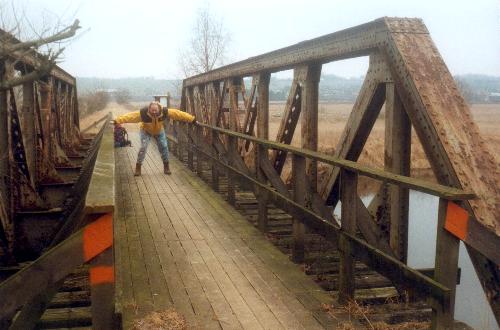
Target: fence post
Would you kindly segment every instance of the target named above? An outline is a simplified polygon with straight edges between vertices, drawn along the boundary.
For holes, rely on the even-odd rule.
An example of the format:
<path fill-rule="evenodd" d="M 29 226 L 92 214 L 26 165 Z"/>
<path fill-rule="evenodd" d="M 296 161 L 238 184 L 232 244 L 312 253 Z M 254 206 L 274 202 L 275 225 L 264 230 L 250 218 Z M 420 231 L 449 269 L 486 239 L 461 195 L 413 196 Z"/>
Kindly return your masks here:
<path fill-rule="evenodd" d="M 230 129 L 234 131 L 238 131 L 237 126 L 238 97 L 239 83 L 239 78 L 234 78 L 229 80 L 229 98 L 230 102 L 229 121 Z M 227 172 L 228 201 L 231 205 L 235 205 L 236 200 L 235 193 L 235 181 L 232 173 L 229 169 Z M 237 149 L 237 139 L 232 136 L 227 136 L 228 146 L 229 161 L 230 165 L 235 165 L 231 159 L 238 154 Z"/>
<path fill-rule="evenodd" d="M 178 137 L 174 124 L 176 123 L 174 122 L 169 122 L 166 126 L 167 130 L 170 134 L 177 139 L 178 139 Z M 178 156 L 178 151 L 177 153 L 178 148 L 177 147 L 177 143 L 170 141 L 172 142 L 169 146 L 170 149 L 172 153 L 173 154 L 177 156 Z"/>
<path fill-rule="evenodd" d="M 177 142 L 178 140 L 177 147 L 177 154 L 178 158 L 181 162 L 185 161 L 183 159 L 183 134 L 182 130 L 181 123 L 177 122 L 174 122 L 176 128 L 177 136 Z"/>
<path fill-rule="evenodd" d="M 103 329 L 103 330 L 115 328 L 115 283 L 113 258 L 113 247 L 110 247 L 99 256 L 92 260 L 90 270 L 91 298 L 92 323 L 93 329 Z"/>
<path fill-rule="evenodd" d="M 269 139 L 269 91 L 270 73 L 264 73 L 255 77 L 258 79 L 257 86 L 257 132 L 257 137 L 264 139 Z M 268 200 L 267 192 L 263 189 L 259 189 L 258 196 L 258 226 L 261 231 L 265 232 L 267 231 L 268 217 L 267 198 Z M 254 144 L 255 154 L 255 167 L 257 180 L 263 183 L 266 181 L 266 177 L 260 167 L 264 157 L 269 158 L 268 149 L 258 144 Z"/>
<path fill-rule="evenodd" d="M 211 91 L 212 93 L 210 101 L 210 107 L 211 113 L 210 120 L 212 126 L 218 126 L 218 119 L 217 121 L 219 110 L 219 89 L 220 83 L 216 82 L 211 84 Z M 212 159 L 211 164 L 212 187 L 217 193 L 219 190 L 219 175 L 217 167 L 217 163 L 215 159 Z M 218 139 L 217 131 L 209 130 L 209 144 L 211 151 L 212 157 L 217 158 L 218 156 L 215 148 L 213 147 L 215 139 Z"/>
<path fill-rule="evenodd" d="M 395 83 L 386 83 L 386 116 L 385 120 L 386 124 L 385 133 L 385 170 L 410 177 L 411 134 L 411 124 L 395 88 Z M 409 189 L 395 185 L 389 185 L 390 217 L 390 246 L 400 260 L 405 263 L 407 262 L 408 248 L 408 223 L 409 201 Z"/>
<path fill-rule="evenodd" d="M 341 189 L 341 231 L 354 235 L 356 232 L 357 206 L 357 201 L 358 197 L 357 192 L 358 174 L 348 170 L 342 169 L 340 181 Z M 350 244 L 348 240 L 341 236 L 339 240 L 340 263 L 339 276 L 339 303 L 346 304 L 354 299 L 355 282 L 354 281 L 355 271 L 353 258 Z"/>
<path fill-rule="evenodd" d="M 196 142 L 197 152 L 196 157 L 197 173 L 200 178 L 202 178 L 203 172 L 203 156 L 202 152 L 200 152 L 201 147 L 203 143 L 202 138 L 203 140 L 203 128 L 199 127 L 193 127 L 192 130 L 194 130 L 196 137 Z"/>
<path fill-rule="evenodd" d="M 189 169 L 193 171 L 194 171 L 193 152 L 192 144 L 190 143 L 189 138 L 191 135 L 191 130 L 187 127 L 182 127 L 185 128 L 184 132 L 187 139 L 187 164 Z M 188 112 L 193 115 L 195 115 L 195 108 L 193 92 L 194 93 L 192 86 L 187 89 L 187 97 L 188 101 L 187 103 L 189 110 Z"/>
<path fill-rule="evenodd" d="M 307 185 L 306 180 L 306 159 L 302 156 L 294 155 L 292 157 L 292 173 L 293 195 L 294 201 L 304 206 L 306 203 Z M 304 247 L 305 233 L 305 226 L 299 218 L 293 216 L 293 227 L 292 262 L 301 263 L 304 261 L 305 253 Z"/>
<path fill-rule="evenodd" d="M 196 141 L 196 137 L 195 133 L 192 128 L 188 127 L 186 124 L 182 123 L 182 129 L 184 133 L 183 136 L 183 142 L 185 143 L 185 147 L 187 150 L 187 164 L 189 169 L 193 171 L 195 171 L 194 162 L 194 147 L 191 141 Z"/>
<path fill-rule="evenodd" d="M 468 217 L 466 211 L 454 204 L 440 197 L 439 203 L 437 231 L 435 266 L 434 279 L 447 287 L 451 290 L 448 303 L 444 304 L 440 304 L 435 301 L 432 304 L 432 329 L 453 329 L 455 300 L 456 282 L 458 268 L 459 248 L 460 240 L 445 229 L 445 224 L 450 217 L 460 217 L 460 210 L 464 210 L 462 216 Z"/>

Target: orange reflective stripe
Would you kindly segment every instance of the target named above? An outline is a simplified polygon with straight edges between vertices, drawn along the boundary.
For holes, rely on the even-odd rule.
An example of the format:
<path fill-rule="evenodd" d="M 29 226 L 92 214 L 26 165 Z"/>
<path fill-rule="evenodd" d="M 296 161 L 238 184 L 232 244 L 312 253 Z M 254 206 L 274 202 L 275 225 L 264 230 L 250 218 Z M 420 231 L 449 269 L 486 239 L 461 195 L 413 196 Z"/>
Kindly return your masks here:
<path fill-rule="evenodd" d="M 465 240 L 467 236 L 469 215 L 467 211 L 456 204 L 452 202 L 448 202 L 445 223 L 445 229 L 451 233 L 455 236 L 462 240 Z"/>
<path fill-rule="evenodd" d="M 94 285 L 108 283 L 114 283 L 115 279 L 114 278 L 114 270 L 113 266 L 98 266 L 90 268 L 90 281 L 91 285 Z"/>
<path fill-rule="evenodd" d="M 101 253 L 108 248 L 112 246 L 113 242 L 112 214 L 108 214 L 104 215 L 92 223 L 86 226 L 83 233 L 83 251 L 84 261 L 86 262 L 90 260 Z"/>

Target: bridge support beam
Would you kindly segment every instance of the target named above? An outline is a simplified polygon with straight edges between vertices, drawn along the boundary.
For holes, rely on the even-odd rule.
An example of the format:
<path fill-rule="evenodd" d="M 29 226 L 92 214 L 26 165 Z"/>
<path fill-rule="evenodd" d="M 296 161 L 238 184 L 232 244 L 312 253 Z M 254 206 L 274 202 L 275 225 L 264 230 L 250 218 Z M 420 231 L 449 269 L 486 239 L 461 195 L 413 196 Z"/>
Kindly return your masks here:
<path fill-rule="evenodd" d="M 357 227 L 357 209 L 356 205 L 358 197 L 357 191 L 358 177 L 357 173 L 347 170 L 341 170 L 340 186 L 341 194 L 341 230 L 351 235 L 355 235 Z M 354 297 L 355 285 L 354 279 L 355 273 L 354 261 L 352 247 L 349 241 L 341 238 L 339 241 L 340 262 L 339 279 L 339 297 L 338 299 L 340 304 L 346 304 L 353 301 Z"/>
<path fill-rule="evenodd" d="M 220 82 L 214 82 L 210 84 L 211 99 L 210 97 L 210 121 L 212 126 L 218 126 L 218 122 L 220 89 Z M 217 162 L 213 160 L 211 162 L 212 187 L 217 193 L 219 190 L 219 173 L 217 167 Z M 212 157 L 217 157 L 217 153 L 215 148 L 213 148 L 214 143 L 215 139 L 218 139 L 218 134 L 210 129 L 208 133 L 209 139 L 209 143 L 211 147 L 211 151 Z"/>
<path fill-rule="evenodd" d="M 449 202 L 441 197 L 439 203 L 436 245 L 435 267 L 434 278 L 436 281 L 450 289 L 449 301 L 445 304 L 438 304 L 432 301 L 432 329 L 453 329 L 455 303 L 456 283 L 458 268 L 459 248 L 460 240 L 445 229 L 445 224 L 447 216 Z"/>
<path fill-rule="evenodd" d="M 229 80 L 228 84 L 229 90 L 229 128 L 234 131 L 238 131 L 237 113 L 238 111 L 238 91 L 240 88 L 241 79 L 237 78 Z M 233 180 L 233 174 L 231 171 L 227 171 L 227 187 L 228 201 L 233 207 L 236 203 L 235 188 L 235 180 Z M 228 135 L 227 140 L 227 151 L 230 157 L 229 158 L 230 165 L 234 166 L 233 156 L 237 155 L 239 158 L 239 154 L 237 152 L 237 138 Z"/>
<path fill-rule="evenodd" d="M 386 88 L 385 119 L 386 123 L 385 134 L 385 170 L 406 176 L 410 176 L 411 136 L 411 124 L 398 95 L 394 83 L 387 83 Z M 390 245 L 395 254 L 400 261 L 407 263 L 408 251 L 408 223 L 409 201 L 409 189 L 395 185 L 389 185 L 390 233 Z"/>
<path fill-rule="evenodd" d="M 264 139 L 269 139 L 269 93 L 270 73 L 264 73 L 257 76 L 257 121 L 257 137 Z M 268 215 L 268 211 L 267 207 L 268 201 L 267 193 L 264 189 L 259 189 L 258 198 L 258 225 L 260 230 L 264 232 L 267 231 Z M 260 145 L 254 144 L 256 154 L 255 155 L 255 164 L 257 180 L 263 183 L 266 183 L 266 176 L 260 167 L 264 160 L 268 160 L 269 154 L 268 149 Z"/>

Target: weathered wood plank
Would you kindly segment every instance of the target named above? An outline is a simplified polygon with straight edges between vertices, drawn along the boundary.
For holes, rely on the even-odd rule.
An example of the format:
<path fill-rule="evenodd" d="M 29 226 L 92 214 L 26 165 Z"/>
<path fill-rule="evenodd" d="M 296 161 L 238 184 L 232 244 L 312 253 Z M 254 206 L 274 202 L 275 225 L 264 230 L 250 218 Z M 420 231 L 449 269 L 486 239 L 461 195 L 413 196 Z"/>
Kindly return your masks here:
<path fill-rule="evenodd" d="M 253 313 L 245 300 L 238 291 L 226 272 L 222 267 L 218 259 L 214 255 L 204 240 L 193 241 L 195 245 L 213 277 L 217 283 L 220 289 L 236 316 L 236 317 L 244 328 L 255 329 L 261 329 L 263 328 L 257 318 L 258 316 Z"/>
<path fill-rule="evenodd" d="M 89 326 L 92 324 L 90 307 L 79 307 L 77 308 L 66 308 L 48 309 L 42 316 L 40 320 L 37 325 L 37 327 L 42 328 L 59 328 L 82 327 Z"/>
<path fill-rule="evenodd" d="M 190 262 L 208 298 L 223 329 L 227 328 L 230 329 L 238 329 L 243 327 L 235 314 L 218 285 L 216 281 L 213 277 L 196 248 L 193 241 L 184 241 L 182 245 L 185 251 L 190 257 Z"/>

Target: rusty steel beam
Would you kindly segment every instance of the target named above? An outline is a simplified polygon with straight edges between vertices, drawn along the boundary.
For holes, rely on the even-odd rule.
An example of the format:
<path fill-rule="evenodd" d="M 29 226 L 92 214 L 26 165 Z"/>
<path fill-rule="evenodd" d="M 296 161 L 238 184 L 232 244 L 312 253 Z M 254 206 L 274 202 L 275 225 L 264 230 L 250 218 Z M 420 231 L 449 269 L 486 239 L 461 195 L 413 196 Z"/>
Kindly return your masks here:
<path fill-rule="evenodd" d="M 40 78 L 32 73 L 41 63 L 41 55 L 34 51 L 22 52 L 14 51 L 0 60 L 0 79 L 5 82 L 19 73 L 22 91 L 22 107 L 17 106 L 13 88 L 6 88 L 0 92 L 0 136 L 0 149 L 2 153 L 0 160 L 0 194 L 2 198 L 0 209 L 0 248 L 9 261 L 27 257 L 23 251 L 23 246 L 33 246 L 47 239 L 42 234 L 44 226 L 48 228 L 59 225 L 59 221 L 55 218 L 56 210 L 64 207 L 62 203 L 72 182 L 65 182 L 56 169 L 57 165 L 74 167 L 74 163 L 67 156 L 80 156 L 80 138 L 75 78 L 57 66 L 53 67 L 49 73 Z M 24 220 L 30 212 L 35 214 L 47 212 L 47 219 L 40 220 L 35 226 L 25 225 Z M 0 29 L 1 46 L 9 47 L 21 42 Z M 58 205 L 52 205 L 56 199 Z"/>
<path fill-rule="evenodd" d="M 233 77 L 251 76 L 257 72 L 275 72 L 287 70 L 303 64 L 312 62 L 317 63 L 327 63 L 332 61 L 355 57 L 368 55 L 374 50 L 382 46 L 386 36 L 389 31 L 386 22 L 387 18 L 381 18 L 368 23 L 313 39 L 301 42 L 291 46 L 253 57 L 210 71 L 210 72 L 190 77 L 184 80 L 184 86 L 186 87 L 217 80 L 221 80 Z M 428 32 L 426 28 L 424 32 Z"/>
<path fill-rule="evenodd" d="M 401 99 L 439 182 L 461 188 L 474 190 L 479 198 L 463 203 L 473 216 L 468 220 L 467 235 L 462 240 L 496 263 L 500 265 L 500 219 L 497 212 L 500 207 L 500 176 L 499 166 L 480 135 L 477 124 L 473 121 L 470 109 L 460 93 L 452 76 L 441 57 L 428 33 L 421 33 L 425 28 L 422 22 L 409 20 L 388 20 L 387 25 L 391 32 L 387 38 L 387 45 L 383 50 Z"/>
<path fill-rule="evenodd" d="M 301 100 L 301 90 L 299 84 L 299 76 L 303 75 L 300 69 L 296 69 L 294 72 L 294 77 L 287 100 L 284 113 L 281 120 L 276 139 L 276 141 L 281 143 L 290 144 L 292 140 L 300 116 L 302 103 Z M 271 162 L 278 173 L 281 174 L 283 168 L 286 160 L 287 154 L 286 152 L 275 150 L 272 154 Z"/>

